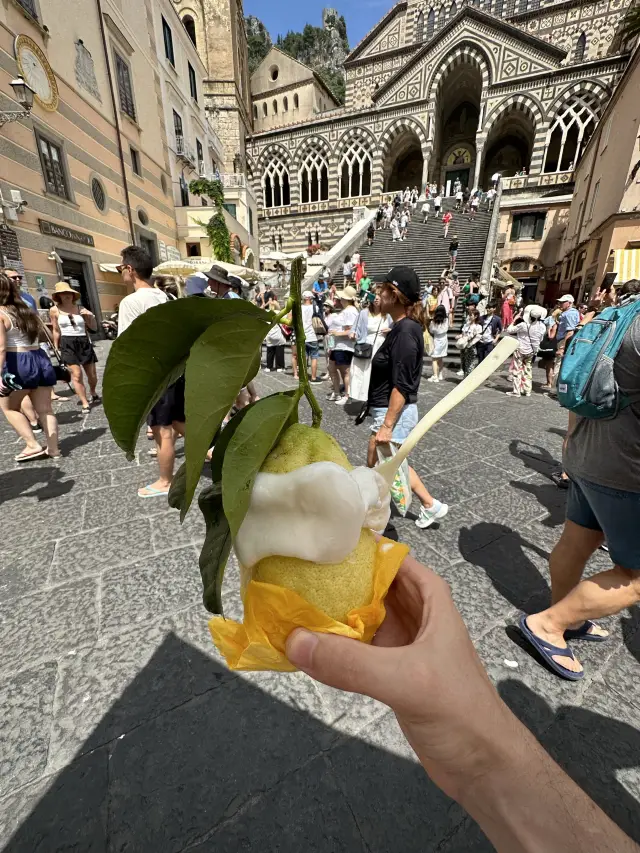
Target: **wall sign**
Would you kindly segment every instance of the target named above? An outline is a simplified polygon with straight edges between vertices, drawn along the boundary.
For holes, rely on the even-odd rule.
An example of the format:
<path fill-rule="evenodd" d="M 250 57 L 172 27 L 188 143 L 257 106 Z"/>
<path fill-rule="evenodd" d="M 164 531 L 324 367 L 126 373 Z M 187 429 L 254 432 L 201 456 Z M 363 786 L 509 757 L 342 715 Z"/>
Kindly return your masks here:
<path fill-rule="evenodd" d="M 17 232 L 5 225 L 0 225 L 0 262 L 5 268 L 14 269 L 24 277 L 25 271 L 21 256 Z"/>
<path fill-rule="evenodd" d="M 92 235 L 76 231 L 67 227 L 51 222 L 45 220 L 39 219 L 39 224 L 41 233 L 52 236 L 72 242 L 91 247 L 95 247 L 94 239 Z"/>

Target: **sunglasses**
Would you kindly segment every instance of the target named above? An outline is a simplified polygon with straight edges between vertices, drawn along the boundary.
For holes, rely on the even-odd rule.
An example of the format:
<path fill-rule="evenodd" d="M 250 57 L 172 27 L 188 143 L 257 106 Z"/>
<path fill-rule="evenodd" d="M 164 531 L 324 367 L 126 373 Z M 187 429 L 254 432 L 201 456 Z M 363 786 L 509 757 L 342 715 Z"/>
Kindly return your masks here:
<path fill-rule="evenodd" d="M 123 270 L 127 268 L 130 265 L 125 265 L 121 264 L 116 266 L 116 270 L 118 274 L 121 274 Z"/>
<path fill-rule="evenodd" d="M 22 276 L 18 275 L 11 275 L 6 277 L 8 278 L 12 281 L 20 281 L 22 280 Z"/>

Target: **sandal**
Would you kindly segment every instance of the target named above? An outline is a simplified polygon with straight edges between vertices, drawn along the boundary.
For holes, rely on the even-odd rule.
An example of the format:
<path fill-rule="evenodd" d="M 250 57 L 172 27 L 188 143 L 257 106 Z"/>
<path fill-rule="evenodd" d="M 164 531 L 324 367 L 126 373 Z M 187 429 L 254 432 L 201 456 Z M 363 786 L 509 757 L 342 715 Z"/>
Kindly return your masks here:
<path fill-rule="evenodd" d="M 95 394 L 91 396 L 90 402 L 92 405 L 96 405 L 101 403 L 102 401 L 101 397 L 99 394 Z"/>
<path fill-rule="evenodd" d="M 144 499 L 162 496 L 168 497 L 169 490 L 160 490 L 155 488 L 151 485 L 147 485 L 147 486 L 140 488 L 137 493 L 139 497 Z"/>
<path fill-rule="evenodd" d="M 47 457 L 47 453 L 45 449 L 41 448 L 37 451 L 32 451 L 29 453 L 23 451 L 13 458 L 18 463 L 22 462 L 45 458 Z"/>
<path fill-rule="evenodd" d="M 519 621 L 519 626 L 523 636 L 534 648 L 543 659 L 548 666 L 561 677 L 567 680 L 576 681 L 583 679 L 584 675 L 584 670 L 577 672 L 568 669 L 553 659 L 553 655 L 571 658 L 572 660 L 576 660 L 575 656 L 570 647 L 561 648 L 553 645 L 534 634 L 529 628 L 526 621 L 527 617 L 526 614 L 522 614 Z"/>
<path fill-rule="evenodd" d="M 567 629 L 564 633 L 564 640 L 584 640 L 592 642 L 603 642 L 609 639 L 610 635 L 609 634 L 603 635 L 595 634 L 590 632 L 592 627 L 600 627 L 590 620 L 586 620 L 583 625 L 576 629 Z"/>
<path fill-rule="evenodd" d="M 90 407 L 91 406 L 83 406 L 81 410 L 82 414 L 89 414 L 91 410 Z"/>

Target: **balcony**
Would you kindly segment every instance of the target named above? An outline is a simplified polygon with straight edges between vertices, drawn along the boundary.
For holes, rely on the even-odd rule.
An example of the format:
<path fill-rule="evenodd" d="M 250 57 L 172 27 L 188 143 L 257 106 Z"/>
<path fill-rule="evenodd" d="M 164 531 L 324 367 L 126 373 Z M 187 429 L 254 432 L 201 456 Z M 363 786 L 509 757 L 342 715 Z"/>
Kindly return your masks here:
<path fill-rule="evenodd" d="M 187 164 L 194 168 L 196 167 L 196 156 L 194 152 L 190 147 L 184 137 L 185 136 L 176 135 L 175 140 L 175 151 L 177 156 Z"/>
<path fill-rule="evenodd" d="M 548 187 L 570 185 L 574 183 L 574 172 L 572 170 L 560 172 L 529 175 L 508 177 L 502 179 L 502 184 L 503 192 L 526 189 L 537 189 L 543 187 Z"/>

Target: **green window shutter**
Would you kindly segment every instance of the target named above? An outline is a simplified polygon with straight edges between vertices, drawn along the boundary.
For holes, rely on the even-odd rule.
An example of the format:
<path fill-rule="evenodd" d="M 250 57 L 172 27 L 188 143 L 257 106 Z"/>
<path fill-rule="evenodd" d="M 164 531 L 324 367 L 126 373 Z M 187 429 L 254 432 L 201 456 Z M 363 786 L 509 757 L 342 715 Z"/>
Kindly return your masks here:
<path fill-rule="evenodd" d="M 543 236 L 546 217 L 546 213 L 538 214 L 536 220 L 535 227 L 534 240 L 541 240 Z"/>
<path fill-rule="evenodd" d="M 512 223 L 511 234 L 510 241 L 516 241 L 519 239 L 520 233 L 521 218 L 518 216 L 513 216 Z"/>

